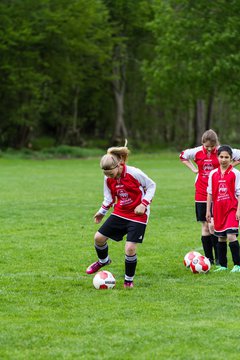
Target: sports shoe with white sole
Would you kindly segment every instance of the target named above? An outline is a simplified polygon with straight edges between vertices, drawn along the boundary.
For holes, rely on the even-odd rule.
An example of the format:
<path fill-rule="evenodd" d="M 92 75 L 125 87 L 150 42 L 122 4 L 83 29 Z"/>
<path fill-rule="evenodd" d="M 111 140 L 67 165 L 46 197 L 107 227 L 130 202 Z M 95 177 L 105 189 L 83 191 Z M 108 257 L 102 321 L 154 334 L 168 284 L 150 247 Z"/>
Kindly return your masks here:
<path fill-rule="evenodd" d="M 111 262 L 110 258 L 106 263 L 101 263 L 98 261 L 97 261 L 93 263 L 86 269 L 86 273 L 88 274 L 92 274 L 97 272 L 100 269 L 105 266 L 110 264 Z"/>
<path fill-rule="evenodd" d="M 238 265 L 234 265 L 233 269 L 229 272 L 233 273 L 240 272 L 240 266 Z"/>
<path fill-rule="evenodd" d="M 133 288 L 134 286 L 133 282 L 131 281 L 124 281 L 124 288 Z"/>
<path fill-rule="evenodd" d="M 226 267 L 221 266 L 219 267 L 215 270 L 213 271 L 216 272 L 220 272 L 228 270 L 228 268 Z"/>

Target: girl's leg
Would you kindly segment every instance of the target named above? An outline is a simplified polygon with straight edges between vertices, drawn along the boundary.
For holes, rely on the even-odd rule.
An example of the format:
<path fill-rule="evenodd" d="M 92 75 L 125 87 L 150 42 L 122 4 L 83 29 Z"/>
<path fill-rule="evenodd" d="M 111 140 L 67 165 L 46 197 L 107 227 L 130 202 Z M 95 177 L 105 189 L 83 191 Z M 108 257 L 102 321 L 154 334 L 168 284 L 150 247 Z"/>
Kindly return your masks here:
<path fill-rule="evenodd" d="M 201 239 L 205 256 L 209 259 L 212 264 L 214 263 L 213 249 L 211 237 L 211 234 L 209 230 L 208 223 L 206 222 L 202 222 L 202 234 Z"/>
<path fill-rule="evenodd" d="M 227 268 L 227 238 L 225 237 L 219 237 L 218 240 L 218 247 L 219 263 L 221 267 L 223 267 Z"/>
<path fill-rule="evenodd" d="M 211 236 L 211 240 L 212 246 L 214 250 L 215 260 L 215 264 L 218 265 L 219 265 L 218 254 L 218 237 L 214 235 L 214 226 L 213 217 L 211 220 L 211 223 L 208 223 L 209 233 L 210 231 Z"/>
<path fill-rule="evenodd" d="M 93 263 L 87 268 L 86 273 L 88 274 L 92 274 L 97 272 L 102 267 L 111 263 L 111 261 L 108 256 L 108 248 L 107 239 L 109 239 L 101 234 L 102 233 L 96 232 L 95 236 L 94 237 L 95 245 L 95 249 L 99 260 Z"/>
<path fill-rule="evenodd" d="M 109 261 L 108 254 L 108 250 L 107 237 L 98 232 L 97 231 L 94 237 L 95 245 L 95 249 L 97 253 L 98 257 L 100 263 L 105 264 Z"/>
<path fill-rule="evenodd" d="M 231 249 L 232 258 L 234 265 L 240 266 L 240 262 L 239 247 L 239 243 L 235 234 L 228 234 L 227 236 L 229 243 L 230 251 Z"/>
<path fill-rule="evenodd" d="M 125 279 L 124 286 L 127 287 L 133 287 L 133 281 L 136 269 L 137 263 L 137 256 L 136 252 L 137 248 L 137 243 L 135 243 L 127 241 L 125 245 Z"/>

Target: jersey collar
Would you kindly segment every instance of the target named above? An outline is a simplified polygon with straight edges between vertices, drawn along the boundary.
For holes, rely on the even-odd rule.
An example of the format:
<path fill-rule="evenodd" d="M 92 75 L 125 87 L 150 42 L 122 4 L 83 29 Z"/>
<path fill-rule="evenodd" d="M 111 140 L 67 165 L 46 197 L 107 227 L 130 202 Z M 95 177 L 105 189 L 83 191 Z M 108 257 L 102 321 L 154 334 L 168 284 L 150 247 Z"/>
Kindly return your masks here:
<path fill-rule="evenodd" d="M 122 175 L 121 173 L 121 178 L 124 178 L 126 176 L 126 172 L 127 168 L 126 169 L 126 164 L 122 164 L 123 168 Z"/>
<path fill-rule="evenodd" d="M 225 170 L 224 175 L 229 174 L 229 173 L 233 168 L 232 164 L 231 166 L 230 164 L 229 167 Z M 218 171 L 221 175 L 221 170 L 219 165 Z"/>
<path fill-rule="evenodd" d="M 211 150 L 210 154 L 216 154 L 217 152 L 217 148 L 216 147 Z M 204 146 L 202 146 L 203 152 L 206 154 L 210 153 L 209 152 L 207 150 Z"/>

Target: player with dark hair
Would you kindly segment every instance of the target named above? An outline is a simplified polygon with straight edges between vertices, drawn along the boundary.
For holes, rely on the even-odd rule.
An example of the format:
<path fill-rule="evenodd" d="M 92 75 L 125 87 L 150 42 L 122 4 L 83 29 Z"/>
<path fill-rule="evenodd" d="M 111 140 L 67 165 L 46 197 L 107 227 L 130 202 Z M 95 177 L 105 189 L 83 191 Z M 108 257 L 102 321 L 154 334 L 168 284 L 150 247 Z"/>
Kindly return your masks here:
<path fill-rule="evenodd" d="M 220 164 L 218 168 L 210 172 L 207 191 L 207 205 L 206 218 L 209 223 L 211 220 L 211 205 L 213 205 L 214 233 L 218 238 L 218 250 L 220 267 L 214 271 L 220 271 L 227 270 L 227 240 L 228 240 L 234 266 L 231 272 L 240 272 L 240 266 L 239 243 L 237 239 L 240 216 L 240 172 L 231 165 L 233 151 L 230 146 L 226 145 L 218 147 L 218 159 Z"/>
<path fill-rule="evenodd" d="M 100 223 L 109 208 L 113 206 L 113 212 L 96 233 L 94 239 L 98 260 L 89 266 L 86 271 L 88 275 L 96 272 L 104 266 L 111 263 L 108 253 L 108 246 L 107 241 L 109 238 L 116 241 L 121 241 L 124 235 L 127 235 L 125 247 L 125 273 L 124 288 L 132 288 L 137 262 L 137 244 L 143 242 L 144 235 L 150 212 L 150 204 L 153 198 L 155 192 L 156 186 L 155 182 L 139 169 L 126 164 L 129 153 L 126 143 L 124 147 L 112 147 L 108 149 L 107 154 L 103 156 L 100 162 L 100 166 L 104 173 L 104 200 L 102 205 L 94 217 L 96 223 Z"/>
<path fill-rule="evenodd" d="M 213 221 L 209 222 L 206 221 L 207 190 L 209 174 L 211 171 L 219 166 L 217 152 L 219 145 L 219 141 L 216 132 L 210 129 L 203 133 L 202 138 L 202 145 L 182 151 L 180 155 L 180 159 L 184 165 L 188 167 L 196 175 L 195 186 L 195 208 L 197 221 L 202 223 L 201 234 L 201 240 L 203 247 L 205 256 L 208 257 L 212 264 L 214 262 L 214 254 L 215 256 L 215 263 L 218 264 L 218 239 L 214 234 Z M 233 165 L 240 164 L 240 150 L 233 149 L 233 158 L 234 162 Z M 196 166 L 192 163 L 196 163 Z"/>

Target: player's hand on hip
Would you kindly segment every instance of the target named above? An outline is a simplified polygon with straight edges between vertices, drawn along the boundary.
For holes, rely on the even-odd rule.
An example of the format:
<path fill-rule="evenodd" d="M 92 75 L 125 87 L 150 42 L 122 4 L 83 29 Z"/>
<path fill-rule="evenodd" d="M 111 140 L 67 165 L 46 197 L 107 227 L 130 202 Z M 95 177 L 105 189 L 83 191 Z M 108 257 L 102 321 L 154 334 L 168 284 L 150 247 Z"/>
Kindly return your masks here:
<path fill-rule="evenodd" d="M 143 215 L 145 213 L 146 209 L 145 205 L 141 204 L 139 205 L 135 208 L 134 213 L 137 215 Z"/>

